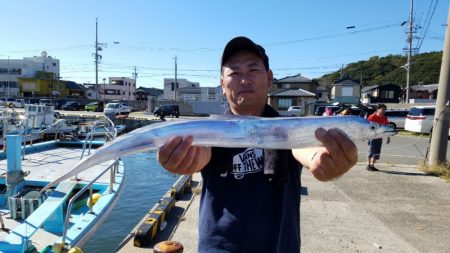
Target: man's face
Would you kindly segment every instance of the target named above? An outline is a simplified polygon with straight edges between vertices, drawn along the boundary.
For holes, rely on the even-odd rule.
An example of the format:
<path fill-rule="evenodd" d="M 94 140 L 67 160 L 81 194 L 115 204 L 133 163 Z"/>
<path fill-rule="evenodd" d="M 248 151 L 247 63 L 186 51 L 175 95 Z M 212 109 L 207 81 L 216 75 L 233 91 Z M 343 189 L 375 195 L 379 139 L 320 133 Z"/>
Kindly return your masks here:
<path fill-rule="evenodd" d="M 378 109 L 377 110 L 378 115 L 383 116 L 385 115 L 385 109 L 386 108 L 382 107 Z"/>
<path fill-rule="evenodd" d="M 229 59 L 222 67 L 221 82 L 223 93 L 226 96 L 231 108 L 234 113 L 240 113 L 249 114 L 249 112 L 256 113 L 261 113 L 265 104 L 268 92 L 272 84 L 273 75 L 271 70 L 266 70 L 262 59 L 252 52 L 246 51 L 239 51 L 232 55 Z"/>

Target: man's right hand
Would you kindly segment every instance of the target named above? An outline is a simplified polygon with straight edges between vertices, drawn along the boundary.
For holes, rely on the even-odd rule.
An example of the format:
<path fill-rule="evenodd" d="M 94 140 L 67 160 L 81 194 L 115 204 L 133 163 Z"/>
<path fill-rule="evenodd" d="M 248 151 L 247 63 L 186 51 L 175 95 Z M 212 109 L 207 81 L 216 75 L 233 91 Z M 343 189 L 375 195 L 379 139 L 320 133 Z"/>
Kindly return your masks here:
<path fill-rule="evenodd" d="M 167 170 L 173 173 L 180 174 L 191 174 L 199 171 L 203 169 L 209 161 L 211 157 L 211 147 L 196 146 L 192 146 L 193 136 L 188 136 L 184 138 L 177 136 L 169 139 L 158 151 L 157 158 L 160 164 Z"/>

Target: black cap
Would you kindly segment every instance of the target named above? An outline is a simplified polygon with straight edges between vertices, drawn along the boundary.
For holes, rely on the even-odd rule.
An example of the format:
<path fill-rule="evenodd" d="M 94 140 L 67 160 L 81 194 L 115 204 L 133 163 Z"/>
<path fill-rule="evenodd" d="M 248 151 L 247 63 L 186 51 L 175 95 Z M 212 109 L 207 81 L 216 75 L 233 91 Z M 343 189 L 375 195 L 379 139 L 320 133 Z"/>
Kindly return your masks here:
<path fill-rule="evenodd" d="M 265 52 L 264 48 L 261 46 L 253 42 L 253 41 L 246 37 L 240 36 L 241 37 L 236 37 L 229 41 L 225 47 L 222 56 L 221 62 L 221 66 L 223 66 L 226 61 L 235 53 L 240 50 L 247 50 L 252 52 L 259 56 L 263 60 L 266 70 L 270 69 L 269 68 L 269 59 Z"/>

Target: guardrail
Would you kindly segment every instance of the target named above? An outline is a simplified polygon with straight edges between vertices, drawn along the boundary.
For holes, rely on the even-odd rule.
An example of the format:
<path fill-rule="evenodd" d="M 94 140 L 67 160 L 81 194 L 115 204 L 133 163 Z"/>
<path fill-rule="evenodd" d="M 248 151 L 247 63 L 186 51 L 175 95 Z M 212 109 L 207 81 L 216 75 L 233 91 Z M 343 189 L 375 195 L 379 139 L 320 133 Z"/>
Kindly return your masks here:
<path fill-rule="evenodd" d="M 93 208 L 92 199 L 93 192 L 92 187 L 93 183 L 97 181 L 106 171 L 110 170 L 113 175 L 111 176 L 112 180 L 110 178 L 110 191 L 112 191 L 112 185 L 115 177 L 114 176 L 117 171 L 117 167 L 118 165 L 119 159 L 116 159 L 114 163 L 109 166 L 104 170 L 96 177 L 86 185 L 77 193 L 71 198 L 67 207 L 66 215 L 65 217 L 63 234 L 62 239 L 62 245 L 65 245 L 65 241 L 67 236 L 67 232 L 69 223 L 70 215 L 72 208 L 74 202 L 89 188 L 90 190 L 89 203 L 88 205 L 90 209 L 89 211 L 92 213 L 92 206 Z"/>

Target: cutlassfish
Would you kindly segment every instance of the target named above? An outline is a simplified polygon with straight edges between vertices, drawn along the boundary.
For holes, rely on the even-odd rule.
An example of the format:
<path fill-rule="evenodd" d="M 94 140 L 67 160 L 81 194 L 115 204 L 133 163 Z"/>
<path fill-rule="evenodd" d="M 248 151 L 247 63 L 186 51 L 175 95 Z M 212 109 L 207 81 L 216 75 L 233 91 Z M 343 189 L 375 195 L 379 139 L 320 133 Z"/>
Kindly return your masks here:
<path fill-rule="evenodd" d="M 171 136 L 193 136 L 193 145 L 224 147 L 248 147 L 272 149 L 290 149 L 320 146 L 321 144 L 315 137 L 315 131 L 319 128 L 329 129 L 336 128 L 342 130 L 352 141 L 386 137 L 396 134 L 396 129 L 370 122 L 358 116 L 312 117 L 287 117 L 267 118 L 247 116 L 215 116 L 210 118 L 190 120 L 176 120 L 153 124 L 135 130 L 101 147 L 92 155 L 83 159 L 72 169 L 64 175 L 44 187 L 41 192 L 93 166 L 118 157 L 123 157 L 135 153 L 159 149 Z"/>

